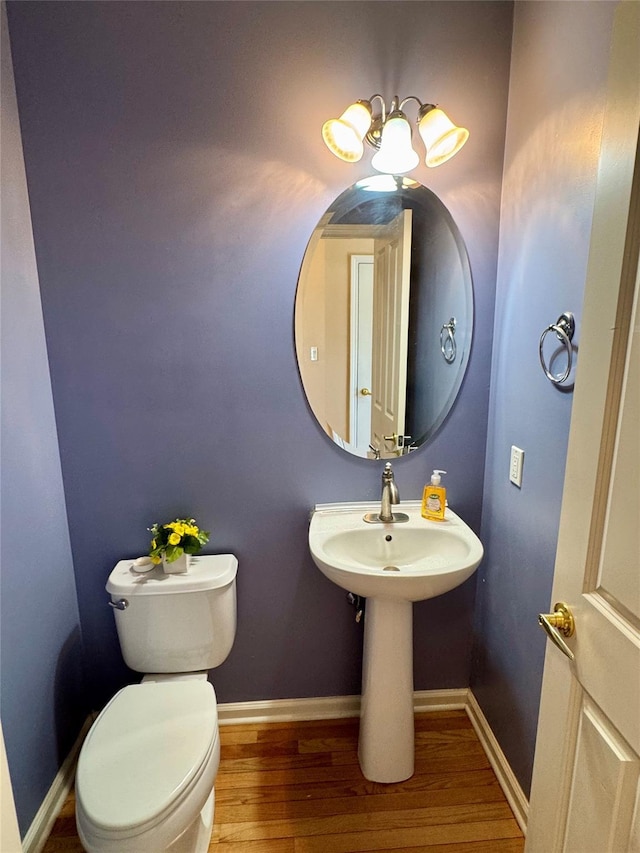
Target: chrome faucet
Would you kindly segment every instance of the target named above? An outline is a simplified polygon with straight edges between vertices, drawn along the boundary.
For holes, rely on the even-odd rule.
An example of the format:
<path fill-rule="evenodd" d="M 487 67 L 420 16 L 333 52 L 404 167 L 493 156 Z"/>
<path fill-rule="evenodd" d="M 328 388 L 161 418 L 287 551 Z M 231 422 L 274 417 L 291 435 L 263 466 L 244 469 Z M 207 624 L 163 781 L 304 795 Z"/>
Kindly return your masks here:
<path fill-rule="evenodd" d="M 391 462 L 386 462 L 382 475 L 381 509 L 379 515 L 380 522 L 393 522 L 392 505 L 398 504 L 400 501 L 398 488 L 395 482 Z"/>
<path fill-rule="evenodd" d="M 403 513 L 392 513 L 392 506 L 400 503 L 399 491 L 395 482 L 391 463 L 386 462 L 382 475 L 382 488 L 380 513 L 371 512 L 364 515 L 364 521 L 371 523 L 393 523 L 409 521 L 409 516 Z"/>

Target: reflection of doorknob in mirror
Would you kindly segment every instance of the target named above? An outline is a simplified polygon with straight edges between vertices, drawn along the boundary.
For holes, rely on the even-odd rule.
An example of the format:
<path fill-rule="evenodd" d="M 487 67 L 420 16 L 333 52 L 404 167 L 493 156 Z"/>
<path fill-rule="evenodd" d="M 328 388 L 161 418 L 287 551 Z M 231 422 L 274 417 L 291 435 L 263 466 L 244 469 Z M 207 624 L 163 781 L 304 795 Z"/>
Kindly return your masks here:
<path fill-rule="evenodd" d="M 561 634 L 567 637 L 573 636 L 575 632 L 575 621 L 572 613 L 568 606 L 563 602 L 559 602 L 554 605 L 554 612 L 550 614 L 539 614 L 538 621 L 549 637 L 560 650 L 571 660 L 575 660 L 575 655 L 564 641 Z"/>
<path fill-rule="evenodd" d="M 368 388 L 362 388 L 360 392 L 361 395 L 366 397 L 367 396 L 371 396 L 371 392 L 372 393 Z"/>

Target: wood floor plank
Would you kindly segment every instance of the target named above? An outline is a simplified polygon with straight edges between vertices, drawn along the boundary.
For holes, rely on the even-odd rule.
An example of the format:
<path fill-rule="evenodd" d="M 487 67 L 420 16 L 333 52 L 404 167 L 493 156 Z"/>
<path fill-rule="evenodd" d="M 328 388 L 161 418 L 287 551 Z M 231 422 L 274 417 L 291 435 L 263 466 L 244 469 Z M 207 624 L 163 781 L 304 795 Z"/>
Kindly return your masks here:
<path fill-rule="evenodd" d="M 385 853 L 404 853 L 408 850 L 412 853 L 522 853 L 524 845 L 523 838 L 504 838 L 502 839 L 492 839 L 488 841 L 475 841 L 468 842 L 413 846 L 409 848 L 403 847 L 397 847 L 385 850 Z M 362 850 L 357 853 L 376 853 L 369 848 L 369 850 Z"/>
<path fill-rule="evenodd" d="M 357 735 L 359 724 L 359 717 L 351 717 L 328 720 L 318 720 L 276 723 L 259 724 L 258 733 L 258 740 L 267 740 L 282 739 L 288 737 L 297 740 L 304 737 L 320 737 L 326 734 L 334 736 L 347 732 Z"/>
<path fill-rule="evenodd" d="M 278 802 L 254 802 L 242 804 L 216 804 L 216 820 L 221 823 L 254 822 L 273 820 L 295 820 L 308 817 L 366 814 L 377 812 L 393 812 L 402 810 L 423 809 L 427 803 L 430 807 L 503 802 L 504 796 L 498 784 L 476 788 L 454 788 L 431 792 L 426 798 L 424 791 L 409 791 L 402 793 L 382 793 L 359 797 L 351 794 L 343 797 L 326 798 L 322 788 L 314 789 L 314 797 L 309 793 L 305 799 L 288 799 Z"/>
<path fill-rule="evenodd" d="M 265 840 L 242 842 L 230 842 L 212 843 L 209 849 L 210 853 L 295 853 L 295 840 L 290 838 L 284 839 Z"/>
<path fill-rule="evenodd" d="M 408 851 L 416 847 L 422 847 L 430 853 L 430 847 L 437 845 L 449 845 L 464 841 L 490 841 L 517 836 L 519 829 L 511 824 L 516 821 L 503 820 L 429 827 L 406 828 L 401 832 L 396 829 L 379 830 L 375 832 L 343 832 L 338 835 L 296 837 L 294 849 L 296 853 L 357 853 L 396 849 Z"/>
<path fill-rule="evenodd" d="M 74 837 L 66 836 L 60 836 L 52 834 L 47 840 L 44 847 L 42 849 L 42 853 L 84 853 L 84 848 L 76 834 Z"/>
<path fill-rule="evenodd" d="M 470 822 L 507 820 L 513 816 L 506 802 L 493 803 L 481 803 L 473 805 L 427 807 L 403 810 L 338 814 L 325 817 L 291 818 L 253 822 L 225 823 L 220 825 L 219 840 L 237 841 L 289 837 L 321 836 L 339 833 L 394 831 L 400 832 L 409 829 L 459 825 Z"/>
<path fill-rule="evenodd" d="M 430 798 L 433 792 L 458 790 L 463 801 L 465 789 L 485 787 L 498 790 L 502 794 L 493 770 L 484 768 L 476 771 L 448 773 L 423 773 L 401 783 L 385 784 L 366 781 L 360 773 L 358 778 L 351 781 L 342 780 L 329 784 L 310 782 L 272 786 L 265 785 L 221 788 L 216 784 L 216 805 L 243 805 L 251 803 L 267 803 L 305 799 L 327 799 L 345 797 L 355 798 L 379 794 L 392 796 L 406 792 L 418 794 L 424 798 Z"/>
<path fill-rule="evenodd" d="M 221 752 L 224 748 L 225 762 L 247 758 L 263 758 L 270 759 L 277 756 L 285 756 L 296 755 L 300 752 L 296 741 L 282 741 L 256 742 L 232 743 L 221 744 Z"/>
<path fill-rule="evenodd" d="M 234 726 L 225 726 L 220 728 L 219 732 L 221 747 L 223 748 L 231 744 L 242 744 L 255 743 L 257 740 L 257 732 L 253 730 L 236 731 Z"/>
<path fill-rule="evenodd" d="M 255 771 L 288 769 L 295 770 L 304 770 L 308 768 L 314 768 L 332 766 L 332 753 L 320 753 L 301 755 L 296 753 L 281 755 L 258 755 L 235 758 L 232 756 L 225 760 L 224 769 L 218 773 L 230 776 L 236 773 L 257 772 Z"/>
<path fill-rule="evenodd" d="M 329 766 L 312 766 L 293 768 L 270 769 L 269 762 L 263 762 L 262 767 L 255 767 L 240 773 L 235 767 L 233 772 L 220 772 L 216 780 L 216 791 L 222 791 L 230 788 L 251 787 L 268 787 L 284 785 L 301 785 L 307 783 L 334 784 L 344 782 L 360 782 L 363 778 L 359 765 L 355 762 L 346 765 L 338 762 Z M 414 784 L 420 784 L 423 775 L 448 777 L 450 773 L 459 778 L 461 774 L 486 770 L 493 772 L 486 757 L 478 756 L 471 760 L 441 760 L 432 764 L 416 760 L 416 772 Z"/>
<path fill-rule="evenodd" d="M 262 767 L 254 767 L 241 772 L 235 767 L 233 772 L 219 772 L 216 780 L 216 791 L 230 788 L 241 787 L 291 785 L 303 784 L 309 782 L 329 784 L 344 781 L 357 781 L 363 778 L 359 766 L 355 764 L 344 766 L 311 766 L 291 768 L 270 769 L 268 762 L 263 762 Z"/>
<path fill-rule="evenodd" d="M 417 772 L 424 772 L 428 770 L 432 772 L 445 772 L 449 770 L 470 770 L 488 768 L 490 764 L 481 746 L 478 744 L 469 749 L 462 749 L 454 747 L 448 750 L 426 749 L 416 746 L 415 753 L 415 767 Z M 335 767 L 339 765 L 346 766 L 353 765 L 358 767 L 357 755 L 343 752 L 332 753 L 332 763 Z M 322 766 L 321 761 L 315 766 Z"/>

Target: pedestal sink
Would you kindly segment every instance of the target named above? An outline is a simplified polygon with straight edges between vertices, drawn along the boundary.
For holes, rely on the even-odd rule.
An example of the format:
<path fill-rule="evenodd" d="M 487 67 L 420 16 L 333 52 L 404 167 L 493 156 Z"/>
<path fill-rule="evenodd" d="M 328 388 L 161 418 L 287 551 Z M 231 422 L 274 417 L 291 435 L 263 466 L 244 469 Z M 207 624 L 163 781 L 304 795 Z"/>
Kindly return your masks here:
<path fill-rule="evenodd" d="M 309 545 L 314 562 L 325 576 L 342 588 L 367 598 L 364 633 L 362 687 L 358 754 L 362 772 L 367 779 L 379 782 L 400 782 L 414 774 L 414 763 L 412 602 L 434 597 L 452 590 L 471 576 L 483 557 L 483 547 L 476 534 L 449 508 L 442 523 L 422 519 L 420 501 L 406 501 L 396 507 L 409 516 L 409 522 L 368 524 L 363 519 L 364 513 L 377 511 L 379 504 L 342 503 L 317 505 L 312 515 L 309 532 Z"/>

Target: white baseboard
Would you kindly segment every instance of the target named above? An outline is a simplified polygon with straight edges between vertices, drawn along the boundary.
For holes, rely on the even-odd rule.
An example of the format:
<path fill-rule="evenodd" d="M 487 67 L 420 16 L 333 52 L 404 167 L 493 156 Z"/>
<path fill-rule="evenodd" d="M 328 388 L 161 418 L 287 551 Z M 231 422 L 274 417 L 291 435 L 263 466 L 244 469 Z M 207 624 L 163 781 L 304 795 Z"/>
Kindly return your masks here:
<path fill-rule="evenodd" d="M 459 688 L 457 689 L 450 689 L 419 691 L 414 691 L 414 711 L 418 713 L 432 711 L 463 710 L 467 707 L 469 691 L 468 688 Z"/>
<path fill-rule="evenodd" d="M 246 724 L 335 719 L 358 716 L 360 711 L 360 695 L 290 699 L 218 704 L 218 716 L 220 725 Z M 467 704 L 468 689 L 420 691 L 414 692 L 414 708 L 416 712 L 439 710 L 464 709 Z"/>
<path fill-rule="evenodd" d="M 468 694 L 468 701 L 465 709 L 475 730 L 507 800 L 522 831 L 526 835 L 529 807 L 528 800 L 512 770 L 496 738 L 473 693 L 469 689 Z"/>
<path fill-rule="evenodd" d="M 218 717 L 220 725 L 247 724 L 335 719 L 358 716 L 360 708 L 360 695 L 355 696 L 342 696 L 255 701 L 247 702 L 218 704 Z"/>
<path fill-rule="evenodd" d="M 40 853 L 46 842 L 65 801 L 73 786 L 78 755 L 83 742 L 96 716 L 91 714 L 85 722 L 74 744 L 55 777 L 22 842 L 23 853 Z"/>
<path fill-rule="evenodd" d="M 517 821 L 522 831 L 526 833 L 529 804 L 476 699 L 468 688 L 419 691 L 414 692 L 414 708 L 417 713 L 432 711 L 459 710 L 466 711 Z M 220 725 L 246 724 L 337 719 L 358 716 L 360 709 L 360 695 L 227 703 L 218 704 L 218 717 Z M 23 853 L 40 853 L 67 796 L 73 785 L 76 764 L 81 745 L 96 715 L 87 719 L 74 746 L 58 772 L 23 841 Z"/>

